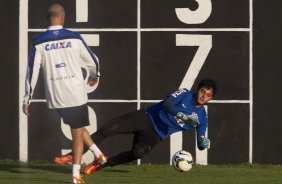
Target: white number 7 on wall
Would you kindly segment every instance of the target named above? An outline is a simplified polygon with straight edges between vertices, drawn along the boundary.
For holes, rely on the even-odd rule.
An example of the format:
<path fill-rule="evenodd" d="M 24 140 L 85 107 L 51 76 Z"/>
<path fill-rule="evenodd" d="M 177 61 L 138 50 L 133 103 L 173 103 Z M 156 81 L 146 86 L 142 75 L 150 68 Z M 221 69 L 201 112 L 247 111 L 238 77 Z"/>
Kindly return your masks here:
<path fill-rule="evenodd" d="M 192 87 L 209 53 L 212 47 L 212 36 L 210 35 L 201 35 L 181 34 L 176 34 L 176 46 L 199 46 L 199 47 L 187 71 L 179 88 L 186 88 L 190 90 Z"/>

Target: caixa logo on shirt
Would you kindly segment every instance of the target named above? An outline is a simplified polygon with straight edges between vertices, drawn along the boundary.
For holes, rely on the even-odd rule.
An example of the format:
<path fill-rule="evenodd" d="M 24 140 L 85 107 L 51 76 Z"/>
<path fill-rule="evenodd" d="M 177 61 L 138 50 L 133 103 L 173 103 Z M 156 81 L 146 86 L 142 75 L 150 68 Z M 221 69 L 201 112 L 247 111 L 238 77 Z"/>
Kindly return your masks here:
<path fill-rule="evenodd" d="M 69 48 L 73 47 L 72 46 L 71 42 L 70 41 L 66 42 L 67 41 L 63 41 L 59 42 L 55 42 L 49 43 L 45 45 L 45 50 L 48 51 L 56 49 Z"/>

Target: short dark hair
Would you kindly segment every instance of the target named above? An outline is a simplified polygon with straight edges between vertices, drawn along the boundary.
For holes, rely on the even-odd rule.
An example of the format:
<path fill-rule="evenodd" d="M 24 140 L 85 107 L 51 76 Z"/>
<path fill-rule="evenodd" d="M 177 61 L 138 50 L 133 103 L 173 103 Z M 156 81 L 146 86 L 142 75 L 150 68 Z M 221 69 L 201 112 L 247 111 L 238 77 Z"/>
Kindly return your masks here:
<path fill-rule="evenodd" d="M 65 15 L 65 11 L 63 6 L 57 3 L 53 4 L 49 7 L 47 14 L 47 20 L 50 21 L 50 19 L 62 16 L 63 15 Z"/>
<path fill-rule="evenodd" d="M 211 79 L 204 79 L 200 81 L 198 85 L 197 90 L 198 90 L 203 87 L 206 87 L 208 89 L 212 89 L 213 91 L 213 95 L 214 97 L 217 91 L 217 86 L 215 81 Z"/>

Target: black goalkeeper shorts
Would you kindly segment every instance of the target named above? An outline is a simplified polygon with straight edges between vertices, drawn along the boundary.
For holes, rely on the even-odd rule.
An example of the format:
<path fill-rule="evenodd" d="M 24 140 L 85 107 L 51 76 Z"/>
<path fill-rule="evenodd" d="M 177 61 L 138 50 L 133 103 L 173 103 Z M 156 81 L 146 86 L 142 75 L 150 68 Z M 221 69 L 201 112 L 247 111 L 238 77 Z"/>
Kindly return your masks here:
<path fill-rule="evenodd" d="M 73 129 L 84 127 L 89 125 L 89 121 L 88 110 L 87 104 L 86 104 L 79 106 L 71 107 L 56 109 L 59 114 L 62 118 L 64 123 L 67 124 Z"/>

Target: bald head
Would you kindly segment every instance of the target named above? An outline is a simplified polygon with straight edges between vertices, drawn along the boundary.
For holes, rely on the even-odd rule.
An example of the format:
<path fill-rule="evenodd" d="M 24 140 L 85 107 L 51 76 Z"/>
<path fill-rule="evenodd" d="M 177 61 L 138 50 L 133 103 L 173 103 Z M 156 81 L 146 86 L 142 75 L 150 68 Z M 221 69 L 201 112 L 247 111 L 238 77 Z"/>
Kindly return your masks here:
<path fill-rule="evenodd" d="M 65 11 L 63 7 L 59 4 L 53 4 L 49 7 L 48 12 L 48 20 L 51 26 L 58 25 L 64 25 Z"/>

